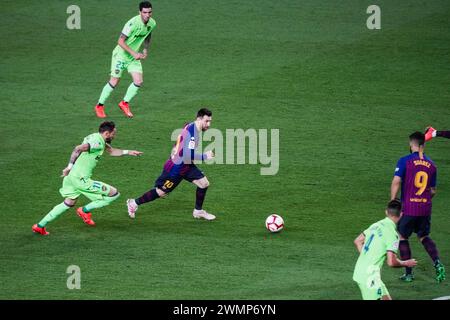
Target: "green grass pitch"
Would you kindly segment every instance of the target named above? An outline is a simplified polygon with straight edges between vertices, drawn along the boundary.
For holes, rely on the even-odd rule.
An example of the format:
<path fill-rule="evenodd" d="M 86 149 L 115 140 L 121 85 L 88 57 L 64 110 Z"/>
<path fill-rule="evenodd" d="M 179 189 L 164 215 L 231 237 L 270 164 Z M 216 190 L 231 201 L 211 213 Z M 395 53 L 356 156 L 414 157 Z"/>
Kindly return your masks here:
<path fill-rule="evenodd" d="M 0 299 L 360 299 L 360 292 L 351 279 L 357 256 L 352 240 L 368 225 L 383 217 L 396 160 L 409 152 L 406 138 L 412 131 L 424 129 L 429 123 L 440 129 L 450 129 L 450 30 L 450 3 L 446 0 L 425 1 L 287 0 L 274 1 L 200 0 L 152 1 L 157 24 L 148 60 L 144 61 L 144 86 L 131 105 L 136 118 L 127 120 L 116 106 L 131 81 L 127 73 L 106 104 L 106 112 L 119 128 L 114 146 L 146 152 L 141 158 L 103 156 L 93 176 L 118 188 L 122 196 L 110 206 L 94 211 L 95 229 L 84 225 L 72 209 L 48 226 L 50 237 L 32 235 L 31 226 L 62 200 L 58 192 L 62 180 L 59 176 L 76 144 L 99 127 L 92 109 L 109 75 L 111 54 L 124 23 L 137 13 L 137 1 L 77 1 L 81 11 L 81 30 L 66 29 L 68 1 L 21 2 L 5 0 L 0 3 L 0 94 L 1 100 L 0 151 Z M 238 128 L 280 129 L 280 169 L 276 176 L 260 176 L 260 165 L 200 165 L 211 182 L 204 207 L 219 217 L 212 222 L 194 220 L 191 216 L 196 189 L 185 181 L 169 197 L 141 207 L 134 222 L 127 217 L 125 199 L 141 195 L 152 186 L 171 150 L 170 133 L 192 119 L 200 106 L 209 105 L 213 112 L 213 127 L 222 130 Z M 432 236 L 438 245 L 443 262 L 450 270 L 450 140 L 436 139 L 427 144 L 427 153 L 438 166 L 438 193 L 434 200 Z M 412 238 L 412 252 L 419 262 L 414 283 L 405 285 L 397 279 L 403 270 L 384 267 L 382 277 L 394 299 L 430 299 L 450 294 L 450 280 L 437 285 L 431 261 L 420 244 Z M 285 218 L 286 227 L 280 234 L 269 234 L 264 227 L 265 218 L 274 211 Z M 381 7 L 381 30 L 368 30 L 366 8 L 373 3 Z M 68 290 L 66 267 L 77 264 L 81 270 L 81 290 Z M 79 206 L 89 202 L 84 198 L 79 198 Z"/>

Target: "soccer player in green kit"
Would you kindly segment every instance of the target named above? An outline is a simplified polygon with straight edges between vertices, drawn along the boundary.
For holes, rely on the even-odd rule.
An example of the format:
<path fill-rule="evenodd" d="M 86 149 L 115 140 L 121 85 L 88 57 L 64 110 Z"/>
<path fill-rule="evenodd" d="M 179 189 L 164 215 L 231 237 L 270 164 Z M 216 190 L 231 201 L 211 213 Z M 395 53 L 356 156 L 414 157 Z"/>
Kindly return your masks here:
<path fill-rule="evenodd" d="M 355 246 L 360 254 L 354 269 L 353 280 L 358 284 L 364 300 L 391 300 L 389 293 L 381 278 L 381 269 L 387 257 L 387 262 L 390 267 L 414 267 L 417 263 L 416 259 L 411 259 L 402 261 L 397 258 L 397 254 L 399 242 L 399 238 L 396 230 L 396 226 L 401 216 L 401 202 L 396 199 L 390 201 L 385 212 L 386 218 L 373 224 L 356 238 L 354 241 Z"/>
<path fill-rule="evenodd" d="M 139 15 L 132 18 L 126 23 L 119 38 L 118 43 L 112 54 L 110 81 L 104 86 L 97 104 L 94 109 L 97 117 L 102 118 L 106 117 L 104 109 L 104 105 L 107 99 L 118 84 L 125 68 L 130 74 L 133 81 L 128 88 L 123 100 L 119 103 L 119 107 L 127 117 L 134 117 L 130 110 L 129 103 L 137 93 L 143 82 L 143 71 L 141 61 L 147 58 L 151 39 L 151 34 L 156 26 L 156 21 L 152 18 L 152 6 L 150 2 L 144 1 L 139 4 Z M 144 47 L 142 54 L 138 51 L 143 43 Z"/>
<path fill-rule="evenodd" d="M 83 207 L 77 208 L 77 215 L 81 217 L 84 223 L 92 226 L 96 223 L 92 220 L 90 211 L 108 205 L 119 197 L 119 193 L 117 189 L 109 185 L 99 181 L 95 181 L 91 179 L 92 173 L 102 155 L 105 149 L 112 156 L 120 156 L 124 155 L 139 156 L 143 152 L 132 150 L 122 150 L 111 147 L 111 142 L 114 138 L 117 130 L 114 123 L 110 121 L 106 121 L 101 124 L 99 128 L 99 132 L 91 134 L 85 137 L 81 145 L 76 146 L 71 155 L 69 163 L 67 167 L 63 169 L 62 174 L 64 177 L 63 183 L 60 193 L 66 200 L 56 206 L 38 223 L 32 226 L 32 231 L 44 235 L 49 235 L 45 228 L 47 224 L 55 219 L 70 208 L 74 206 L 79 196 L 82 195 L 93 201 Z"/>

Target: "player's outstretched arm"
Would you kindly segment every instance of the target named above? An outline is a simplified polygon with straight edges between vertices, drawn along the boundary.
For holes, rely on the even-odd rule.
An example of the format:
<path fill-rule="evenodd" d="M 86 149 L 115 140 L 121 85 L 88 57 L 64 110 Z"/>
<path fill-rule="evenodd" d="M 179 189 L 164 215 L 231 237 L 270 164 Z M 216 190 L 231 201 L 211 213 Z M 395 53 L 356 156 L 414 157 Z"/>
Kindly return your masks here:
<path fill-rule="evenodd" d="M 106 146 L 106 151 L 112 156 L 121 156 L 126 155 L 135 156 L 139 156 L 143 154 L 144 153 L 139 151 L 133 150 L 125 150 L 114 148 L 112 148 L 108 143 Z"/>
<path fill-rule="evenodd" d="M 74 164 L 82 152 L 84 152 L 89 151 L 90 147 L 90 145 L 86 143 L 86 144 L 79 145 L 75 147 L 72 153 L 68 164 L 66 168 L 63 169 L 61 177 L 62 176 L 63 177 L 68 175 Z"/>
<path fill-rule="evenodd" d="M 361 252 L 363 245 L 364 245 L 365 237 L 364 233 L 361 233 L 354 241 L 354 245 L 355 245 L 359 253 L 360 252 Z"/>
<path fill-rule="evenodd" d="M 417 265 L 417 263 L 416 259 L 400 260 L 395 253 L 391 251 L 387 251 L 387 264 L 391 267 L 395 267 L 393 268 L 400 267 L 413 267 Z"/>

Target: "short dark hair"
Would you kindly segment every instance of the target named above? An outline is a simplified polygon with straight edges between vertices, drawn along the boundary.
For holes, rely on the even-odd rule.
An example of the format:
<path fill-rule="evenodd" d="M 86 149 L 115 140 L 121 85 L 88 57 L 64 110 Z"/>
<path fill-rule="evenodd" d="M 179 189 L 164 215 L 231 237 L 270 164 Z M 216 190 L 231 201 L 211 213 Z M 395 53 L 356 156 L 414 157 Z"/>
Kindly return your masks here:
<path fill-rule="evenodd" d="M 422 133 L 418 131 L 416 131 L 409 136 L 409 140 L 412 142 L 414 142 L 420 146 L 423 146 L 425 143 L 425 135 Z"/>
<path fill-rule="evenodd" d="M 148 1 L 144 1 L 140 3 L 139 5 L 139 9 L 141 12 L 143 8 L 152 8 L 152 4 Z"/>
<path fill-rule="evenodd" d="M 197 118 L 201 118 L 206 115 L 207 116 L 212 116 L 212 112 L 209 109 L 205 108 L 201 108 L 197 113 Z"/>
<path fill-rule="evenodd" d="M 389 202 L 386 209 L 389 215 L 397 217 L 399 217 L 401 212 L 402 206 L 401 201 L 398 199 L 394 199 Z"/>
<path fill-rule="evenodd" d="M 99 133 L 102 133 L 106 131 L 111 132 L 115 129 L 115 123 L 112 121 L 106 121 L 102 123 L 101 123 L 99 127 Z"/>

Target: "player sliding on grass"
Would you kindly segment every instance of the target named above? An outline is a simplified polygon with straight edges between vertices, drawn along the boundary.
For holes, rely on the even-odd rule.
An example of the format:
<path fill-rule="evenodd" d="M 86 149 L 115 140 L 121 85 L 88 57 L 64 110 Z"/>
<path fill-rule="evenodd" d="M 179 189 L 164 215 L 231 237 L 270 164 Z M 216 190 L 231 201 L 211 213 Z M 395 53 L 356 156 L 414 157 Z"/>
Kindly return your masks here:
<path fill-rule="evenodd" d="M 123 100 L 119 104 L 119 106 L 126 116 L 130 118 L 134 116 L 130 110 L 129 103 L 136 94 L 143 83 L 143 71 L 141 61 L 147 58 L 151 38 L 151 34 L 156 25 L 155 19 L 151 18 L 152 14 L 152 6 L 150 2 L 144 1 L 139 4 L 140 14 L 134 17 L 127 22 L 124 27 L 119 38 L 118 43 L 112 54 L 111 71 L 111 77 L 108 83 L 104 87 L 102 91 L 98 102 L 94 109 L 98 118 L 105 118 L 104 104 L 106 100 L 118 84 L 125 68 L 130 73 L 133 81 L 128 88 Z M 143 42 L 144 48 L 142 53 L 138 52 Z"/>
<path fill-rule="evenodd" d="M 449 139 L 450 139 L 450 131 L 438 131 L 432 127 L 427 127 L 425 133 L 425 141 L 428 141 L 434 138 L 435 137 L 443 137 Z"/>
<path fill-rule="evenodd" d="M 198 144 L 200 131 L 207 131 L 211 124 L 212 118 L 212 112 L 205 108 L 198 110 L 196 121 L 186 124 L 178 138 L 170 157 L 165 164 L 162 173 L 155 183 L 155 187 L 138 198 L 127 200 L 128 213 L 131 218 L 135 217 L 138 206 L 165 196 L 176 188 L 176 187 L 183 179 L 189 181 L 197 186 L 195 208 L 193 211 L 194 218 L 203 218 L 207 220 L 214 220 L 215 216 L 203 210 L 202 207 L 209 184 L 208 178 L 193 164 L 193 160 L 206 160 L 211 159 L 215 156 L 211 150 L 203 154 L 198 154 L 194 152 Z"/>
<path fill-rule="evenodd" d="M 387 257 L 387 262 L 390 267 L 414 267 L 417 263 L 415 259 L 409 259 L 405 261 L 399 260 L 396 255 L 398 248 L 398 235 L 396 230 L 396 226 L 401 216 L 401 202 L 398 200 L 393 200 L 389 202 L 385 213 L 387 217 L 373 224 L 356 238 L 354 241 L 355 246 L 360 254 L 354 269 L 353 279 L 358 285 L 364 300 L 391 300 L 389 293 L 381 278 L 381 269 Z"/>
<path fill-rule="evenodd" d="M 120 156 L 124 155 L 139 156 L 142 152 L 131 150 L 124 150 L 112 148 L 110 144 L 116 134 L 115 124 L 112 122 L 103 122 L 99 128 L 99 133 L 94 133 L 84 138 L 83 143 L 75 147 L 71 155 L 69 163 L 67 167 L 63 169 L 62 176 L 64 176 L 63 183 L 60 193 L 65 199 L 63 202 L 53 208 L 39 223 L 32 226 L 33 232 L 43 235 L 49 235 L 45 227 L 50 222 L 75 205 L 77 198 L 82 194 L 93 202 L 77 209 L 77 213 L 86 224 L 93 226 L 95 224 L 91 217 L 90 211 L 108 205 L 119 197 L 119 193 L 117 189 L 103 182 L 91 180 L 92 173 L 103 153 L 105 149 L 112 156 Z"/>
<path fill-rule="evenodd" d="M 411 251 L 408 239 L 414 231 L 419 239 L 433 262 L 436 274 L 436 280 L 439 282 L 445 280 L 445 269 L 439 258 L 439 253 L 435 243 L 430 237 L 432 206 L 432 199 L 436 193 L 436 184 L 437 170 L 432 160 L 424 154 L 425 135 L 420 132 L 415 132 L 409 136 L 409 143 L 411 154 L 401 158 L 397 164 L 391 186 L 391 199 L 396 198 L 399 191 L 401 188 L 401 194 L 403 210 L 403 215 L 398 224 L 398 229 L 400 236 L 399 250 L 401 259 L 409 259 L 411 256 Z M 399 278 L 404 281 L 411 282 L 414 278 L 412 268 L 406 266 L 405 273 Z"/>

